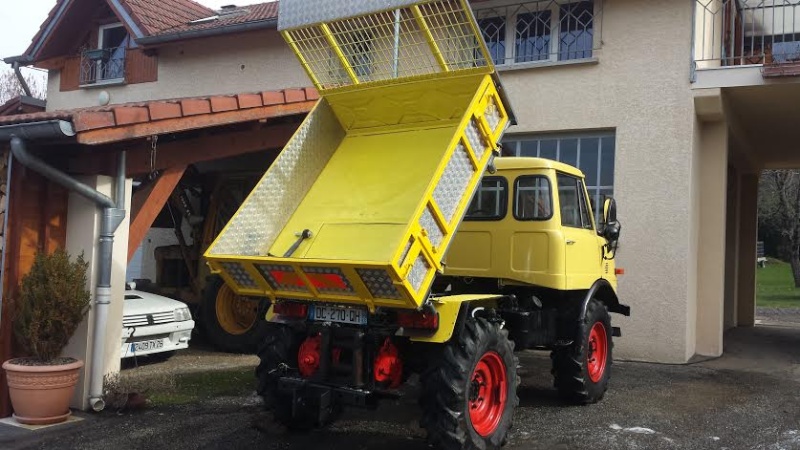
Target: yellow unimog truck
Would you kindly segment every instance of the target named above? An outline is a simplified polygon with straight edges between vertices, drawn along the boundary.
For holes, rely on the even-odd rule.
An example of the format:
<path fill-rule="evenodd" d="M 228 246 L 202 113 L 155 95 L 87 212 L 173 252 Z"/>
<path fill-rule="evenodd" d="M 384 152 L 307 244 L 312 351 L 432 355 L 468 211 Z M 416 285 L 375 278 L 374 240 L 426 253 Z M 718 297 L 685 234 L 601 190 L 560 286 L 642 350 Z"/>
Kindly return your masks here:
<path fill-rule="evenodd" d="M 630 314 L 617 298 L 614 260 L 619 232 L 613 199 L 604 202 L 602 226 L 596 226 L 580 170 L 543 159 L 498 158 L 501 138 L 514 117 L 467 0 L 314 0 L 281 0 L 278 28 L 321 94 L 320 101 L 205 254 L 209 266 L 239 295 L 267 297 L 271 301 L 266 336 L 259 350 L 258 390 L 278 421 L 297 429 L 321 426 L 335 419 L 344 406 L 375 407 L 381 398 L 398 396 L 403 383 L 414 373 L 421 377 L 421 422 L 432 445 L 447 449 L 499 448 L 504 443 L 518 400 L 517 350 L 551 349 L 556 388 L 566 398 L 581 404 L 599 401 L 607 389 L 613 336 L 620 332 L 610 324 L 609 312 Z"/>

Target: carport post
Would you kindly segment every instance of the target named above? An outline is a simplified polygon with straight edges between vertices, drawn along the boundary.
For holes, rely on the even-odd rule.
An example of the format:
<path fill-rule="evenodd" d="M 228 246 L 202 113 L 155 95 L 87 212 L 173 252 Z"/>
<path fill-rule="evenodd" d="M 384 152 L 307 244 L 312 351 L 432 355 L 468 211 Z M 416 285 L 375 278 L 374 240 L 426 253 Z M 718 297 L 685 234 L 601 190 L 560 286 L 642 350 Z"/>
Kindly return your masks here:
<path fill-rule="evenodd" d="M 99 253 L 98 278 L 95 300 L 94 333 L 89 380 L 89 403 L 94 411 L 104 410 L 103 387 L 105 340 L 104 335 L 107 327 L 108 309 L 110 304 L 111 292 L 112 254 L 115 231 L 125 218 L 125 196 L 126 152 L 120 151 L 116 187 L 116 203 L 107 196 L 87 186 L 66 174 L 48 165 L 28 152 L 24 140 L 12 133 L 10 143 L 13 156 L 26 166 L 64 187 L 85 197 L 103 208 L 98 246 Z"/>

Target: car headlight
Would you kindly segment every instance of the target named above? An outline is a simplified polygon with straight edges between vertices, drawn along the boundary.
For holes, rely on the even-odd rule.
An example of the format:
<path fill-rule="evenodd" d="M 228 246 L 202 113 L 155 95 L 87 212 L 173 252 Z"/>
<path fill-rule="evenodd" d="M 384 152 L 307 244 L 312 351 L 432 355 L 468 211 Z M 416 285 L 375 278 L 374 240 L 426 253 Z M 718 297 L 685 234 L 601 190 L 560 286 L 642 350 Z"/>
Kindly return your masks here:
<path fill-rule="evenodd" d="M 187 307 L 183 307 L 174 310 L 174 320 L 177 321 L 184 321 L 191 320 L 192 318 L 190 311 Z"/>

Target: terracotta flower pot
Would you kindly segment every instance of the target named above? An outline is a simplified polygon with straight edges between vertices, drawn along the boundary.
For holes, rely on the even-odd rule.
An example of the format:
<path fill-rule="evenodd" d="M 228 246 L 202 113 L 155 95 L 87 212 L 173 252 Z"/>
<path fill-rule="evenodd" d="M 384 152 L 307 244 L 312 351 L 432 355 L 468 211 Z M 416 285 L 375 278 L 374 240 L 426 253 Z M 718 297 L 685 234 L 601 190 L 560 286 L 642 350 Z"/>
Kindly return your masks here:
<path fill-rule="evenodd" d="M 57 365 L 32 365 L 26 364 L 30 359 L 18 358 L 4 362 L 2 368 L 6 371 L 10 396 L 14 412 L 14 418 L 20 423 L 32 425 L 41 425 L 59 423 L 67 420 L 71 413 L 69 408 L 69 404 L 79 377 L 79 371 L 84 365 L 83 361 L 65 358 L 65 364 Z"/>

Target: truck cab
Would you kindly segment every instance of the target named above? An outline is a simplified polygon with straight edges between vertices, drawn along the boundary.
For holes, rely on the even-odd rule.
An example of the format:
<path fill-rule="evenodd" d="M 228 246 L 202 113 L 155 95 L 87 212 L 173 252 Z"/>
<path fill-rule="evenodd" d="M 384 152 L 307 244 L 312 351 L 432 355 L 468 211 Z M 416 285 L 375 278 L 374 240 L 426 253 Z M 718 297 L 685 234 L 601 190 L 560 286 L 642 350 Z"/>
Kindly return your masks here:
<path fill-rule="evenodd" d="M 485 175 L 470 205 L 447 254 L 444 273 L 448 276 L 494 279 L 500 283 L 531 285 L 562 291 L 588 290 L 598 280 L 606 280 L 615 291 L 617 283 L 613 258 L 607 258 L 609 243 L 603 232 L 605 225 L 594 211 L 597 205 L 592 205 L 586 191 L 583 174 L 576 168 L 559 162 L 545 159 L 508 157 L 495 159 L 496 172 Z"/>

